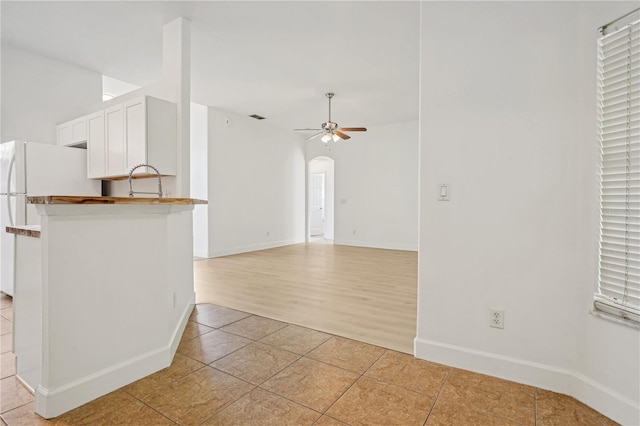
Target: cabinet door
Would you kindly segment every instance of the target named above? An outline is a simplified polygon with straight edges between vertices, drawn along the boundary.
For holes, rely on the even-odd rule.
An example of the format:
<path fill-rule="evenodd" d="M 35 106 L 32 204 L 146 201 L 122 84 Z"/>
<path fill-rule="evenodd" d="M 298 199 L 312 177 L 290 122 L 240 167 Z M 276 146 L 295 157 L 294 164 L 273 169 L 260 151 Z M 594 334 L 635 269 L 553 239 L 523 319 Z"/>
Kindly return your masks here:
<path fill-rule="evenodd" d="M 125 135 L 127 151 L 127 169 L 130 170 L 137 165 L 147 163 L 147 114 L 146 99 L 145 97 L 133 100 L 124 104 L 125 130 Z M 136 169 L 135 174 L 140 174 L 147 173 L 147 167 Z"/>
<path fill-rule="evenodd" d="M 120 176 L 128 173 L 127 166 L 125 138 L 124 137 L 124 121 L 123 106 L 119 105 L 105 110 L 106 149 L 107 160 L 106 163 L 106 176 Z"/>
<path fill-rule="evenodd" d="M 72 130 L 71 123 L 67 122 L 56 126 L 57 132 L 57 144 L 63 146 L 70 144 L 72 140 Z"/>
<path fill-rule="evenodd" d="M 105 141 L 104 111 L 100 111 L 100 112 L 87 116 L 87 153 L 88 157 L 87 161 L 88 175 L 89 178 L 103 178 L 106 172 Z"/>
<path fill-rule="evenodd" d="M 57 144 L 63 146 L 79 146 L 85 143 L 87 139 L 86 117 L 80 117 L 80 118 L 64 123 L 57 125 Z"/>
<path fill-rule="evenodd" d="M 70 123 L 71 127 L 71 140 L 72 144 L 79 144 L 83 142 L 87 141 L 86 117 L 82 117 L 74 120 Z"/>

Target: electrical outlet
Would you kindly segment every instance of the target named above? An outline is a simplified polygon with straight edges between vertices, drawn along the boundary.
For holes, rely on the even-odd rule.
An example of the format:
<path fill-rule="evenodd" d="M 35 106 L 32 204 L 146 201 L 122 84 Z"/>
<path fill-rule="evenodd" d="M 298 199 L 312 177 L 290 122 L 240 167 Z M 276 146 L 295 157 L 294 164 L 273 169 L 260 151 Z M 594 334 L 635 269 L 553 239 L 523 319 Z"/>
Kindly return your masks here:
<path fill-rule="evenodd" d="M 490 309 L 490 327 L 502 329 L 504 328 L 504 310 L 492 309 Z"/>

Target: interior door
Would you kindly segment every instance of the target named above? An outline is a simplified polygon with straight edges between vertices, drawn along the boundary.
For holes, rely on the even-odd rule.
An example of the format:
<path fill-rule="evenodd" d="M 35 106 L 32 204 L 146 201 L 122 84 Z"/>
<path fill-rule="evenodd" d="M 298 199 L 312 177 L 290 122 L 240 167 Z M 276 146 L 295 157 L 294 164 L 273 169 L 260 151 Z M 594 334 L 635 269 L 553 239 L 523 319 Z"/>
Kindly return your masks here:
<path fill-rule="evenodd" d="M 311 184 L 310 199 L 311 203 L 310 210 L 310 236 L 324 235 L 324 226 L 325 222 L 324 211 L 324 195 L 325 173 L 313 173 L 311 176 Z"/>

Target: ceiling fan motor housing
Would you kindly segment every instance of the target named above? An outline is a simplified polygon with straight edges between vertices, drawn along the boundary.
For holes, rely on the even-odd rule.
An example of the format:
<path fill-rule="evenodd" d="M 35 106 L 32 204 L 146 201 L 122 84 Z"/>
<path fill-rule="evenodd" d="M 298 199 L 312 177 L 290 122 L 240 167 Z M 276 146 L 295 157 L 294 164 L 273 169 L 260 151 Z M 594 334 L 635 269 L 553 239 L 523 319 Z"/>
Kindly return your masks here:
<path fill-rule="evenodd" d="M 323 129 L 329 131 L 333 131 L 337 129 L 338 129 L 338 124 L 334 122 L 329 121 L 324 123 L 323 122 L 322 127 Z"/>

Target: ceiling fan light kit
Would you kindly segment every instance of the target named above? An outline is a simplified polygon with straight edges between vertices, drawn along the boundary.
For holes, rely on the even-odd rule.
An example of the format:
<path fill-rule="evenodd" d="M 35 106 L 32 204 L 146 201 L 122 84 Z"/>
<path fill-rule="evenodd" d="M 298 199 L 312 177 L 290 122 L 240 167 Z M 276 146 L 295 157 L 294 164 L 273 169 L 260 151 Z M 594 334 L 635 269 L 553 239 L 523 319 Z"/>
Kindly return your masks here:
<path fill-rule="evenodd" d="M 367 129 L 363 127 L 339 128 L 338 124 L 331 121 L 331 100 L 335 94 L 331 92 L 325 94 L 329 101 L 329 117 L 328 121 L 322 124 L 320 129 L 293 129 L 296 131 L 305 131 L 314 130 L 319 132 L 307 138 L 308 141 L 322 135 L 321 141 L 326 144 L 332 140 L 336 142 L 341 139 L 345 140 L 350 139 L 350 136 L 343 132 L 348 131 L 367 131 Z"/>

